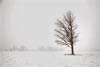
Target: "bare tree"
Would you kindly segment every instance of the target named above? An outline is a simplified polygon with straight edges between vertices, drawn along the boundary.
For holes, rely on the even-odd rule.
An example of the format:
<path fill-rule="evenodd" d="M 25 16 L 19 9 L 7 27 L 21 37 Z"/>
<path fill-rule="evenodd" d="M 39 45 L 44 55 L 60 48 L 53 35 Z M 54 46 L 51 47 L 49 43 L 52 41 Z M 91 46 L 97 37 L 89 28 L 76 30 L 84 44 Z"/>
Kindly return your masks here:
<path fill-rule="evenodd" d="M 56 23 L 56 24 L 58 28 L 54 30 L 57 32 L 56 36 L 60 39 L 56 40 L 57 44 L 66 45 L 71 48 L 71 52 L 73 56 L 74 54 L 74 45 L 77 41 L 78 34 L 76 30 L 78 26 L 76 26 L 78 25 L 74 23 L 75 18 L 72 13 L 73 12 L 69 11 L 65 14 L 67 15 L 64 15 L 62 20 L 60 20 L 58 19 Z"/>

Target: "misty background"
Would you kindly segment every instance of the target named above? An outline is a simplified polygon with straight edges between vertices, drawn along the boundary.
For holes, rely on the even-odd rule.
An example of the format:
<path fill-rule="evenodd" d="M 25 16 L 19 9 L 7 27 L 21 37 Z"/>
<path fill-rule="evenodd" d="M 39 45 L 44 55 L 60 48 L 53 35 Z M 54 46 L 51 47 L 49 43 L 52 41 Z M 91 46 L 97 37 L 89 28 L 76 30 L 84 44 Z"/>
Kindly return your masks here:
<path fill-rule="evenodd" d="M 99 9 L 100 11 L 99 7 L 100 1 L 98 0 L 40 0 L 42 1 L 38 0 L 0 0 L 1 4 L 0 2 L 0 49 L 2 49 L 11 48 L 12 46 L 21 47 L 19 46 L 24 46 L 29 49 L 41 49 L 41 47 L 43 48 L 54 49 L 63 48 L 67 49 L 67 47 L 65 45 L 64 47 L 55 43 L 55 41 L 56 37 L 54 36 L 55 32 L 54 30 L 56 26 L 54 23 L 55 23 L 58 18 L 62 18 L 63 15 L 69 10 L 71 10 L 76 18 L 74 22 L 78 24 L 79 39 L 78 43 L 75 45 L 75 49 L 78 50 L 97 50 L 100 48 L 99 43 L 100 42 L 99 39 Z"/>

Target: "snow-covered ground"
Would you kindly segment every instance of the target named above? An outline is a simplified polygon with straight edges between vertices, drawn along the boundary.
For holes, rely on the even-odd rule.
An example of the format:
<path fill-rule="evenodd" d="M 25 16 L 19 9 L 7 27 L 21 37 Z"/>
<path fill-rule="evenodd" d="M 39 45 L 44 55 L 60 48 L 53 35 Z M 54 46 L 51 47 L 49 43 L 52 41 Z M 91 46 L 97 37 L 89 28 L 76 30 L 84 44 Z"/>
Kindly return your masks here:
<path fill-rule="evenodd" d="M 10 51 L 12 52 L 8 51 L 3 51 L 1 52 L 0 53 L 0 67 L 100 67 L 98 63 L 99 63 L 100 58 L 99 56 L 99 52 L 88 52 L 84 51 L 86 52 L 81 52 L 76 55 L 73 56 L 69 54 L 64 55 L 65 52 L 61 51 L 62 52 L 58 51 L 53 52 L 47 51 L 42 52 L 40 51 L 19 51 L 21 52 L 17 51 Z"/>

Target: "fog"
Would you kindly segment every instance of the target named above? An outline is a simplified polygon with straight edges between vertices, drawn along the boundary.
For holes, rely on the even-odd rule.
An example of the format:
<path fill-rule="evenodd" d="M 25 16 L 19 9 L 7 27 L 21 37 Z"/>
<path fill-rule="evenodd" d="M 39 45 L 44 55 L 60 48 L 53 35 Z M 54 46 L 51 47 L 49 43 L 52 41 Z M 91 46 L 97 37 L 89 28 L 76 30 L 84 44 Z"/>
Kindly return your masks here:
<path fill-rule="evenodd" d="M 77 44 L 75 45 L 75 49 L 84 50 L 98 50 L 100 46 L 99 45 L 99 0 L 58 0 L 41 0 L 43 1 L 35 0 L 2 0 L 0 4 L 0 40 L 0 48 L 9 48 L 13 46 L 13 45 L 18 46 L 22 46 L 22 45 L 30 49 L 36 49 L 42 47 L 40 46 L 49 47 L 64 47 L 59 45 L 58 46 L 55 42 L 55 38 L 56 39 L 54 35 L 55 33 L 54 28 L 55 30 L 55 26 L 56 27 L 54 23 L 55 23 L 57 19 L 62 17 L 68 10 L 71 10 L 76 18 L 74 22 L 78 24 L 78 31 L 76 32 L 79 32 L 79 40 Z"/>

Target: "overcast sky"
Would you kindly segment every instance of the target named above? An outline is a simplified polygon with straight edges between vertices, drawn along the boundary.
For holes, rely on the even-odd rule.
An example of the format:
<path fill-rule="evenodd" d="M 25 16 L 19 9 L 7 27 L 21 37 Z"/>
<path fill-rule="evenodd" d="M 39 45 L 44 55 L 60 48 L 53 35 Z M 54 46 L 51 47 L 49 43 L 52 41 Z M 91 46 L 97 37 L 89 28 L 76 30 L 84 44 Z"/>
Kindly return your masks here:
<path fill-rule="evenodd" d="M 2 0 L 2 2 L 0 6 L 0 26 L 0 32 L 1 30 L 0 37 L 0 48 L 11 47 L 12 47 L 12 45 L 20 46 L 23 45 L 27 47 L 28 48 L 38 48 L 42 46 L 48 47 L 49 46 L 56 47 L 54 46 L 58 46 L 61 47 L 55 43 L 55 38 L 54 34 L 55 34 L 54 30 L 55 26 L 54 23 L 56 22 L 57 18 L 61 18 L 68 10 L 71 10 L 76 18 L 75 23 L 77 23 L 79 27 L 78 26 L 79 37 L 79 41 L 75 47 L 77 49 L 98 49 L 99 43 L 99 0 Z"/>

